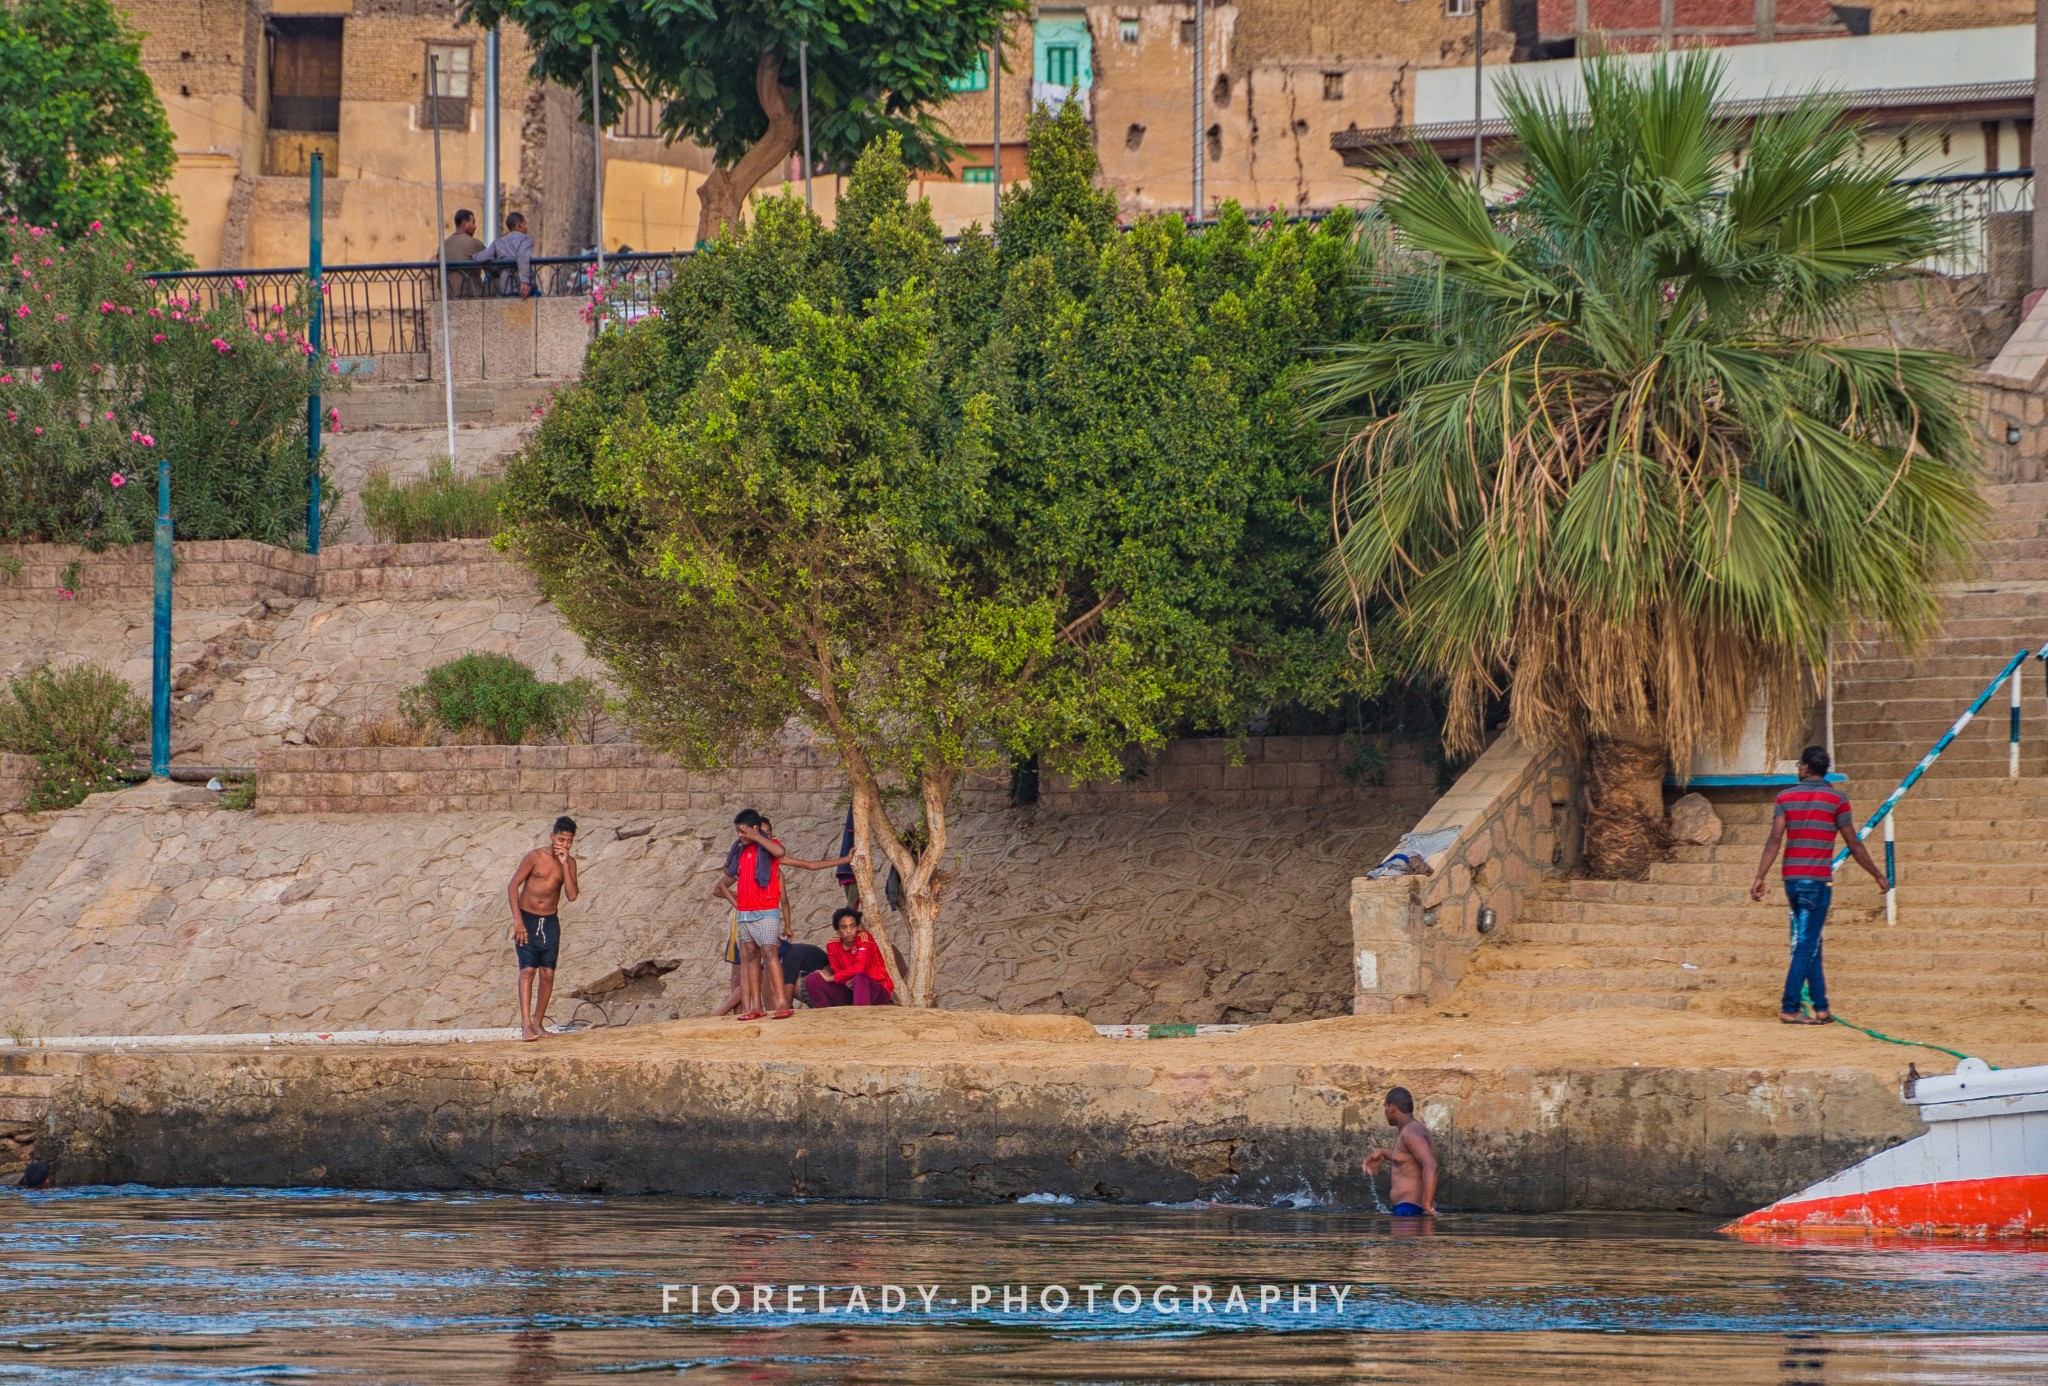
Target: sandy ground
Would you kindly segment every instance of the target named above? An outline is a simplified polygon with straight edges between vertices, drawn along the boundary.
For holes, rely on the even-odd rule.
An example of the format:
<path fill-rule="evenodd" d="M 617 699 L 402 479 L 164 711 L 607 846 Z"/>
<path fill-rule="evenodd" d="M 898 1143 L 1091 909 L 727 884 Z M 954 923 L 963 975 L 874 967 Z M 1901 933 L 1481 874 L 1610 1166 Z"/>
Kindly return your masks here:
<path fill-rule="evenodd" d="M 972 1061 L 1054 1064 L 1153 1062 L 1174 1066 L 1353 1061 L 1381 1067 L 1500 1069 L 1527 1067 L 1586 1069 L 1634 1066 L 1667 1068 L 1856 1069 L 1893 1079 L 1912 1061 L 1923 1074 L 1948 1073 L 1956 1060 L 1937 1051 L 1885 1044 L 1843 1027 L 1790 1027 L 1768 1020 L 1620 1008 L 1523 1020 L 1476 1017 L 1357 1017 L 1256 1027 L 1238 1033 L 1171 1040 L 1111 1040 L 1078 1018 L 984 1012 L 846 1008 L 820 1012 L 802 1011 L 789 1021 L 740 1024 L 727 1020 L 684 1020 L 561 1036 L 529 1045 L 463 1046 L 465 1055 L 483 1050 L 630 1062 L 664 1058 L 727 1059 L 737 1063 L 788 1062 L 820 1057 L 911 1066 Z M 1963 1045 L 2002 1067 L 2048 1062 L 2048 1018 L 2004 1017 L 1985 1024 L 1982 1046 Z"/>

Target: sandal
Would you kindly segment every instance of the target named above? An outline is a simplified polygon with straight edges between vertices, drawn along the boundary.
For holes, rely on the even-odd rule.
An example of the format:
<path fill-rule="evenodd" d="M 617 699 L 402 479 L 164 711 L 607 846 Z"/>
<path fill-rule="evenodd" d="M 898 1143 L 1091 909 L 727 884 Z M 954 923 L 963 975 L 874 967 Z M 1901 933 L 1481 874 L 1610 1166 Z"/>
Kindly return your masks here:
<path fill-rule="evenodd" d="M 741 1023 L 755 1021 L 765 1018 L 766 1012 L 756 1010 L 736 1016 L 736 1021 Z"/>
<path fill-rule="evenodd" d="M 1781 1013 L 1779 1019 L 1782 1024 L 1806 1026 L 1829 1024 L 1831 1020 L 1811 1018 L 1803 1014 L 1796 1015 Z"/>
<path fill-rule="evenodd" d="M 767 1018 L 773 1020 L 784 1020 L 792 1017 L 795 1012 L 791 1009 L 779 1010 Z"/>

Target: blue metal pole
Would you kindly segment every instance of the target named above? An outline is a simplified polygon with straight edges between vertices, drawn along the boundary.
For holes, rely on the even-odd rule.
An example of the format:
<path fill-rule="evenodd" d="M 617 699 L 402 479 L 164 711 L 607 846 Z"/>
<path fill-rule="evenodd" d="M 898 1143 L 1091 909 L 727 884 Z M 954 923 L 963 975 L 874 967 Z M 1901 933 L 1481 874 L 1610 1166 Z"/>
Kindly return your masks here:
<path fill-rule="evenodd" d="M 309 472 L 308 551 L 316 556 L 320 549 L 321 495 L 320 460 L 322 428 L 320 382 L 322 331 L 324 304 L 322 284 L 323 159 L 318 152 L 311 158 L 310 177 L 309 247 L 308 271 L 311 294 L 311 307 L 308 339 L 312 349 L 311 358 L 313 365 L 308 403 L 308 434 L 307 447 Z"/>
<path fill-rule="evenodd" d="M 1858 841 L 1866 838 L 1873 829 L 1888 816 L 1892 809 L 1918 781 L 1952 742 L 1974 719 L 1994 693 L 2032 652 L 2022 649 L 2012 657 L 1997 676 L 1990 682 L 1957 720 L 1883 802 L 1858 832 Z M 1851 854 L 1845 847 L 1833 859 L 1830 869 L 1837 869 Z"/>
<path fill-rule="evenodd" d="M 154 530 L 154 566 L 152 676 L 151 773 L 153 777 L 167 778 L 171 752 L 170 727 L 171 657 L 171 600 L 173 573 L 173 531 L 170 507 L 171 475 L 169 448 L 159 451 L 158 484 L 158 514 Z"/>

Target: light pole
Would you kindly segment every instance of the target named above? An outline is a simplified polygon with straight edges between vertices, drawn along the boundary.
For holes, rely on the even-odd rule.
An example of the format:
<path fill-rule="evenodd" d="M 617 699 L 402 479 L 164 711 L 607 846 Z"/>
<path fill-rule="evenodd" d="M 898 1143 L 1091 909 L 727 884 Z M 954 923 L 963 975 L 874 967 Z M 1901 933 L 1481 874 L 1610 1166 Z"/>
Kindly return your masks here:
<path fill-rule="evenodd" d="M 800 94 L 802 109 L 802 127 L 805 193 L 807 211 L 813 210 L 813 165 L 810 100 L 808 76 L 808 40 L 799 43 Z"/>
<path fill-rule="evenodd" d="M 1485 178 L 1483 163 L 1482 123 L 1483 113 L 1483 11 L 1485 0 L 1473 0 L 1475 61 L 1474 69 L 1475 77 L 1473 148 L 1475 185 L 1483 194 Z"/>
<path fill-rule="evenodd" d="M 499 89 L 500 37 L 498 28 L 494 26 L 486 33 L 484 87 L 485 91 L 484 172 L 483 204 L 485 221 L 484 238 L 488 244 L 504 230 L 500 224 L 500 93 Z"/>
<path fill-rule="evenodd" d="M 438 292 L 448 456 L 452 467 L 455 460 L 456 444 L 452 373 L 452 347 L 449 339 L 448 276 L 440 113 L 441 92 L 438 77 L 438 58 L 430 55 L 430 90 L 434 97 L 432 102 L 436 208 L 435 222 L 439 276 Z"/>
<path fill-rule="evenodd" d="M 995 41 L 991 51 L 991 68 L 993 193 L 991 225 L 992 229 L 999 223 L 1002 182 L 1002 145 L 1000 129 L 1001 111 L 1001 78 L 1004 30 L 999 22 Z"/>
<path fill-rule="evenodd" d="M 599 46 L 594 41 L 591 52 L 591 120 L 593 132 L 593 217 L 596 273 L 600 278 L 604 272 L 603 225 L 603 164 Z"/>
<path fill-rule="evenodd" d="M 1193 79 L 1192 107 L 1193 119 L 1192 181 L 1192 222 L 1198 225 L 1202 219 L 1205 201 L 1204 179 L 1205 139 L 1205 69 L 1204 0 L 1194 0 Z"/>
<path fill-rule="evenodd" d="M 322 248 L 324 168 L 322 155 L 314 152 L 310 161 L 308 274 L 310 290 L 308 337 L 312 369 L 307 418 L 308 429 L 307 454 L 309 473 L 308 496 L 308 551 L 316 556 L 320 550 L 321 496 L 320 456 L 321 448 L 321 397 L 322 333 L 324 321 L 324 296 L 322 278 Z"/>

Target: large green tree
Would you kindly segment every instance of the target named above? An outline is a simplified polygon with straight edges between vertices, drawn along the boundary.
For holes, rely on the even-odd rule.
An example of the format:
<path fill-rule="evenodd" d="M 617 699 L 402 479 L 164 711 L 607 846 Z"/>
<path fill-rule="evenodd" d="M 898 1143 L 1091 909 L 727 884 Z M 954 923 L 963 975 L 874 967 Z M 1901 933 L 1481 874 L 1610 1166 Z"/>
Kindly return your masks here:
<path fill-rule="evenodd" d="M 1039 755 L 1051 770 L 1101 774 L 1188 725 L 1241 730 L 1250 712 L 1279 700 L 1333 701 L 1358 669 L 1312 607 L 1328 518 L 1317 506 L 1317 437 L 1293 418 L 1286 381 L 1305 339 L 1339 329 L 1350 254 L 1343 225 L 1255 231 L 1238 215 L 1199 239 L 1168 218 L 1120 235 L 1106 200 L 1091 188 L 1086 124 L 1072 110 L 1033 128 L 1033 187 L 1010 195 L 1002 243 L 976 234 L 949 250 L 924 205 L 905 203 L 908 175 L 890 138 L 863 155 L 829 232 L 790 196 L 763 203 L 755 220 L 680 264 L 657 317 L 599 339 L 581 383 L 562 396 L 508 473 L 507 541 L 622 687 L 639 734 L 692 765 L 714 765 L 797 724 L 838 756 L 851 785 L 862 892 L 873 900 L 870 835 L 904 880 L 913 1002 L 931 1003 L 949 803 L 962 775 Z"/>
<path fill-rule="evenodd" d="M 1832 629 L 1867 619 L 1910 641 L 1937 617 L 1939 579 L 1963 559 L 1978 511 L 1962 362 L 1946 354 L 1854 342 L 1855 310 L 1873 285 L 1941 247 L 1947 231 L 1929 205 L 1894 185 L 1896 159 L 1866 156 L 1837 105 L 1818 98 L 1745 126 L 1714 118 L 1720 69 L 1706 54 L 1630 65 L 1611 59 L 1586 64 L 1584 108 L 1510 86 L 1505 109 L 1527 164 L 1503 208 L 1491 213 L 1470 181 L 1421 152 L 1387 180 L 1379 234 L 1368 235 L 1362 300 L 1375 326 L 1318 370 L 1323 406 L 1341 425 L 1336 603 L 1375 631 L 1387 662 L 1448 686 L 1452 749 L 1474 748 L 1488 701 L 1503 696 L 1523 737 L 1590 752 L 1588 858 L 1604 874 L 1638 871 L 1660 833 L 1662 778 L 1703 744 L 1735 736 L 1760 689 L 1783 716 L 1801 717 Z"/>
<path fill-rule="evenodd" d="M 183 216 L 167 188 L 177 160 L 163 106 L 140 63 L 140 41 L 108 0 L 11 0 L 0 6 L 0 212 L 57 231 L 69 241 L 98 226 L 127 245 L 141 268 L 180 268 L 190 263 L 182 245 Z"/>
<path fill-rule="evenodd" d="M 808 41 L 813 153 L 836 166 L 845 166 L 878 137 L 893 133 L 912 168 L 940 168 L 958 149 L 931 110 L 952 95 L 949 83 L 985 61 L 1004 22 L 1029 10 L 1024 0 L 683 0 L 465 0 L 465 17 L 487 26 L 507 20 L 523 29 L 533 50 L 535 74 L 590 96 L 591 44 L 600 45 L 601 109 L 610 120 L 631 92 L 660 102 L 662 128 L 670 139 L 694 139 L 712 150 L 716 166 L 700 191 L 699 240 L 709 240 L 740 221 L 749 192 L 800 148 L 799 45 Z"/>

